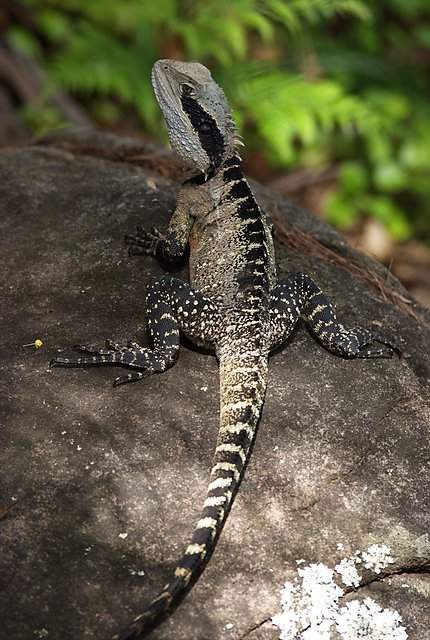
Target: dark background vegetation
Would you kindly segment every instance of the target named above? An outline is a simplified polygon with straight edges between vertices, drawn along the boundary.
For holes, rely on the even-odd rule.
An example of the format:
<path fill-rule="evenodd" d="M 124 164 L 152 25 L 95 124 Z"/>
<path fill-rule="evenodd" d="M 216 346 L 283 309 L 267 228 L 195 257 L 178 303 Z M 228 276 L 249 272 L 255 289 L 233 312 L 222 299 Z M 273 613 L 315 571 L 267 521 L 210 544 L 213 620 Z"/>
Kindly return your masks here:
<path fill-rule="evenodd" d="M 385 262 L 423 303 L 430 306 L 430 0 L 207 0 L 200 2 L 172 0 L 0 0 L 0 144 L 12 144 L 67 124 L 92 124 L 122 133 L 165 141 L 166 137 L 149 79 L 153 62 L 160 57 L 198 60 L 208 66 L 228 95 L 246 144 L 245 160 L 248 173 L 285 194 L 290 199 L 317 212 L 345 231 L 353 242 Z"/>

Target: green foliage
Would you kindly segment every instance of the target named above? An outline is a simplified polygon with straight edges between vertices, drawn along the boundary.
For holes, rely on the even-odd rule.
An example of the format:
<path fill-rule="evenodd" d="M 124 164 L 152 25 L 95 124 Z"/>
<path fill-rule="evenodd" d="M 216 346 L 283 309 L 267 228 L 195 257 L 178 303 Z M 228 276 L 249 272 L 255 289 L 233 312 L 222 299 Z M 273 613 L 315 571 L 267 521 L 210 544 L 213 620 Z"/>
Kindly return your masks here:
<path fill-rule="evenodd" d="M 249 65 L 232 84 L 227 77 L 223 84 L 239 109 L 248 120 L 254 122 L 260 145 L 262 140 L 273 164 L 293 167 L 301 163 L 306 157 L 308 165 L 312 160 L 312 154 L 305 151 L 319 151 L 314 155 L 314 161 L 318 164 L 328 160 L 328 145 L 331 137 L 339 134 L 348 138 L 359 133 L 366 135 L 380 126 L 380 119 L 377 110 L 370 108 L 368 104 L 357 97 L 346 93 L 340 85 L 330 80 L 321 79 L 317 82 L 311 82 L 303 76 L 276 68 L 260 69 L 256 75 L 250 73 Z M 231 68 L 228 75 L 232 75 Z"/>
<path fill-rule="evenodd" d="M 21 116 L 24 122 L 30 130 L 36 131 L 39 136 L 55 129 L 63 127 L 67 124 L 61 114 L 56 108 L 51 106 L 44 99 L 39 104 L 27 105 L 21 109 Z"/>
<path fill-rule="evenodd" d="M 270 163 L 279 168 L 320 167 L 339 166 L 337 189 L 327 199 L 326 209 L 330 220 L 347 229 L 363 216 L 372 215 L 382 221 L 396 238 L 405 239 L 414 232 L 430 239 L 430 216 L 427 204 L 430 200 L 430 115 L 427 96 L 430 88 L 430 30 L 424 18 L 430 18 L 429 0 L 191 0 L 159 0 L 155 3 L 136 0 L 22 0 L 34 13 L 36 32 L 16 26 L 9 30 L 9 39 L 44 65 L 52 81 L 81 97 L 103 123 L 113 123 L 126 108 L 138 114 L 145 129 L 157 136 L 161 129 L 159 111 L 155 104 L 149 79 L 152 63 L 159 57 L 196 58 L 210 67 L 230 98 L 249 149 L 262 149 Z M 47 113 L 43 127 L 48 126 L 53 114 Z M 41 113 L 34 124 L 37 129 Z"/>

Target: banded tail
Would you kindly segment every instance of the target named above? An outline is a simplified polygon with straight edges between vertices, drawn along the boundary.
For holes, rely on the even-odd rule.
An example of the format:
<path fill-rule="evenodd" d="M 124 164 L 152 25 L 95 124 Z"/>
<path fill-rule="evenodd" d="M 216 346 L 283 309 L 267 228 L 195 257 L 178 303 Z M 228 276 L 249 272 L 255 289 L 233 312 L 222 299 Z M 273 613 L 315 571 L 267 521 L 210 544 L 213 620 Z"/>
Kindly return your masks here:
<path fill-rule="evenodd" d="M 171 580 L 152 601 L 147 607 L 126 629 L 114 636 L 112 640 L 137 640 L 145 637 L 169 614 L 176 608 L 197 580 L 213 552 L 231 507 L 250 453 L 262 407 L 267 383 L 267 357 L 262 355 L 238 355 L 234 357 L 230 353 L 228 358 L 220 358 L 220 427 L 208 489 L 201 516 L 195 528 L 190 542 L 176 568 Z"/>

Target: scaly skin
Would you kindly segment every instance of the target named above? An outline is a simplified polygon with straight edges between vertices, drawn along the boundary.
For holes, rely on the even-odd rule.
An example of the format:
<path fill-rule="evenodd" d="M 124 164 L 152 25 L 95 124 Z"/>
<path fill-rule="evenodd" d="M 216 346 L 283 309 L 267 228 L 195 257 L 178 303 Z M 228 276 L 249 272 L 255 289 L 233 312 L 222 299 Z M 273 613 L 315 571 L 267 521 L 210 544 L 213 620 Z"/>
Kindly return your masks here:
<path fill-rule="evenodd" d="M 161 60 L 155 64 L 152 77 L 155 93 L 164 114 L 172 146 L 192 171 L 192 177 L 184 183 L 178 197 L 177 206 L 165 235 L 154 229 L 148 232 L 141 228 L 127 239 L 133 254 L 155 255 L 173 260 L 181 259 L 188 245 L 190 249 L 190 285 L 171 277 L 162 277 L 150 283 L 147 294 L 147 321 L 153 349 L 144 348 L 133 342 L 124 347 L 108 341 L 105 349 L 78 347 L 83 355 L 74 358 L 56 357 L 51 365 L 70 367 L 107 364 L 123 365 L 135 371 L 115 380 L 116 384 L 137 380 L 172 366 L 178 357 L 180 331 L 196 342 L 214 348 L 220 364 L 220 426 L 206 499 L 192 537 L 169 582 L 154 599 L 115 640 L 128 640 L 146 637 L 179 603 L 200 575 L 212 552 L 225 522 L 246 466 L 264 401 L 270 351 L 289 337 L 299 317 L 304 320 L 324 347 L 334 354 L 349 358 L 391 357 L 395 349 L 384 337 L 359 327 L 349 330 L 338 322 L 333 307 L 315 283 L 305 274 L 293 273 L 282 283 L 277 282 L 273 242 L 269 221 L 258 205 L 243 174 L 237 149 L 240 144 L 224 93 L 212 79 L 208 70 L 200 64 Z"/>

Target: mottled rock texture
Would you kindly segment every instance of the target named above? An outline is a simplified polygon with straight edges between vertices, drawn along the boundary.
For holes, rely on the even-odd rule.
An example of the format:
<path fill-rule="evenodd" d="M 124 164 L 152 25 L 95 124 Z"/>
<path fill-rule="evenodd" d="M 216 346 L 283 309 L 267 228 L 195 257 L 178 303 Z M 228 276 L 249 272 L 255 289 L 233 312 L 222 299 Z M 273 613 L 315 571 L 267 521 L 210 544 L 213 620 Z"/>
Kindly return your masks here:
<path fill-rule="evenodd" d="M 138 142 L 90 132 L 65 132 L 34 146 L 4 149 L 0 153 L 1 326 L 0 467 L 0 639 L 17 640 L 40 638 L 68 640 L 103 639 L 129 621 L 167 580 L 188 539 L 204 497 L 218 424 L 218 384 L 216 359 L 183 346 L 178 364 L 166 374 L 112 390 L 111 381 L 122 372 L 113 368 L 48 371 L 48 362 L 58 349 L 79 343 L 100 344 L 105 340 L 144 339 L 144 290 L 149 278 L 163 270 L 152 258 L 129 258 L 122 237 L 138 224 L 165 226 L 175 203 L 177 167 L 167 152 Z M 289 271 L 306 270 L 336 302 L 339 315 L 346 324 L 380 322 L 397 339 L 405 355 L 400 360 L 346 361 L 325 352 L 300 325 L 286 346 L 272 357 L 269 390 L 251 463 L 213 559 L 187 600 L 153 637 L 160 640 L 276 639 L 278 631 L 264 620 L 277 612 L 280 587 L 296 570 L 296 560 L 334 564 L 343 556 L 376 542 L 389 543 L 397 563 L 388 570 L 398 572 L 357 590 L 400 612 L 411 640 L 425 640 L 430 626 L 430 448 L 430 316 L 416 305 L 403 302 L 407 294 L 379 265 L 352 250 L 325 224 L 258 187 L 256 193 L 277 224 L 277 253 L 280 276 Z M 43 339 L 44 348 L 22 347 L 36 338 Z"/>

